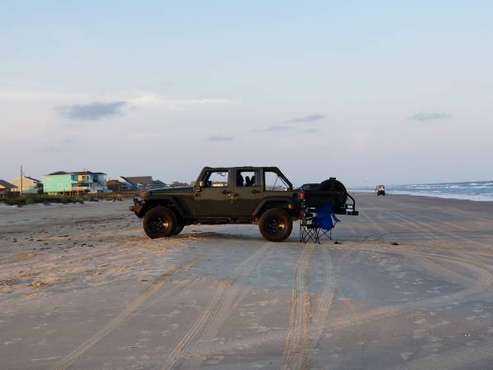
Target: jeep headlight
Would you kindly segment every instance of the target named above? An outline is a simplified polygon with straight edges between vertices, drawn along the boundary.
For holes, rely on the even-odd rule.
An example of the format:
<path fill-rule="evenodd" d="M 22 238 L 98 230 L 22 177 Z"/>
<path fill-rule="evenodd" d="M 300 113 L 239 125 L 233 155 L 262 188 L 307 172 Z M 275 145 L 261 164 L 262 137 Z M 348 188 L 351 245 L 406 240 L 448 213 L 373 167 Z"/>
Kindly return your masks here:
<path fill-rule="evenodd" d="M 138 195 L 133 198 L 134 202 L 134 203 L 139 204 L 143 204 L 145 201 L 143 196 L 144 194 L 139 193 Z"/>

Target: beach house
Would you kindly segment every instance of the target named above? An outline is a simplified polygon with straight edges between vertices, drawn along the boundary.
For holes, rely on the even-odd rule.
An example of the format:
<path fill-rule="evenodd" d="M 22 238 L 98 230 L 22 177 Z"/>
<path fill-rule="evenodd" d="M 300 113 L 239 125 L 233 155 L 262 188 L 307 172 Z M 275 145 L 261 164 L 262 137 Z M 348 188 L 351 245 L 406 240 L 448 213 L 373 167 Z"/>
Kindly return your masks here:
<path fill-rule="evenodd" d="M 114 192 L 130 192 L 139 190 L 137 185 L 133 183 L 128 181 L 125 177 L 119 176 L 119 177 L 112 179 L 108 180 L 107 185 L 109 190 L 113 191 Z"/>
<path fill-rule="evenodd" d="M 94 172 L 85 170 L 87 171 L 71 172 L 60 171 L 49 174 L 43 177 L 43 188 L 45 193 L 51 194 L 74 193 L 91 193 L 104 192 L 108 191 L 107 184 L 107 177 L 105 173 L 101 172 Z"/>
<path fill-rule="evenodd" d="M 149 190 L 158 188 L 167 187 L 167 184 L 157 179 L 155 179 L 151 176 L 135 176 L 131 177 L 125 176 L 127 177 L 120 176 L 118 179 L 132 185 L 135 190 Z"/>
<path fill-rule="evenodd" d="M 10 182 L 16 186 L 19 192 L 24 193 L 33 194 L 42 193 L 43 189 L 42 182 L 39 180 L 28 176 L 24 176 L 20 177 L 20 176 L 15 178 Z"/>
<path fill-rule="evenodd" d="M 0 195 L 4 195 L 11 192 L 16 192 L 18 191 L 17 186 L 4 180 L 1 180 L 0 178 Z"/>

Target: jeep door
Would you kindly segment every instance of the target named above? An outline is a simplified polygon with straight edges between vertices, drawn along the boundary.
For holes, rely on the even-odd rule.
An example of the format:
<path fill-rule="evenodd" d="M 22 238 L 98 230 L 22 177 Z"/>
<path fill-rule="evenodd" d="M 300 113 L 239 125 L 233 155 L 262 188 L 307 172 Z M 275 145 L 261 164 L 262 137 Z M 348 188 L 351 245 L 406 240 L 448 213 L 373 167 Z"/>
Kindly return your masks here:
<path fill-rule="evenodd" d="M 211 169 L 205 173 L 202 179 L 203 186 L 196 190 L 194 196 L 194 200 L 192 203 L 192 207 L 195 218 L 215 218 L 230 217 L 232 212 L 234 211 L 231 199 L 232 189 L 230 170 L 226 169 Z"/>
<path fill-rule="evenodd" d="M 242 218 L 244 217 L 248 218 L 251 217 L 255 209 L 261 200 L 262 196 L 260 176 L 260 170 L 258 169 L 247 168 L 243 169 L 240 168 L 235 170 L 234 176 L 235 178 L 234 184 L 235 184 L 232 196 L 235 206 L 235 215 Z"/>

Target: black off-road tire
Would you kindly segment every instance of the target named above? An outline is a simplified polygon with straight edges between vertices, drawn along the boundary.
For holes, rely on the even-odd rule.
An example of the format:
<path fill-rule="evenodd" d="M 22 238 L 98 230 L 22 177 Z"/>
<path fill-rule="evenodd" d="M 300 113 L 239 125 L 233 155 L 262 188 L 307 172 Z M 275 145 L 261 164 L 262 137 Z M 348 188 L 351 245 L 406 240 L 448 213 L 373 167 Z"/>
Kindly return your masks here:
<path fill-rule="evenodd" d="M 145 215 L 143 221 L 143 225 L 146 235 L 152 239 L 167 237 L 174 235 L 175 230 L 177 226 L 177 219 L 174 211 L 166 207 L 162 206 L 156 206 L 148 211 Z"/>
<path fill-rule="evenodd" d="M 292 231 L 293 224 L 292 220 L 287 211 L 281 208 L 274 208 L 268 210 L 263 213 L 259 221 L 259 228 L 262 235 L 266 240 L 274 242 L 281 242 L 287 239 L 290 235 Z"/>
<path fill-rule="evenodd" d="M 184 223 L 178 221 L 178 223 L 174 231 L 173 235 L 177 235 L 180 234 L 184 227 L 185 226 Z"/>

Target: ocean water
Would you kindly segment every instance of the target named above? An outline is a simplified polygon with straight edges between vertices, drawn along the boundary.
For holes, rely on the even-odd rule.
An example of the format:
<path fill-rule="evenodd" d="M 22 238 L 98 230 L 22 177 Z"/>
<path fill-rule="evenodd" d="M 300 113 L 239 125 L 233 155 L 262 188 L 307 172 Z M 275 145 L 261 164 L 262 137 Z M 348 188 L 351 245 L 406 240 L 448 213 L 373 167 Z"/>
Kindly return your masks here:
<path fill-rule="evenodd" d="M 462 182 L 446 183 L 424 184 L 396 185 L 386 185 L 386 189 L 389 194 L 403 194 L 436 197 L 471 200 L 476 201 L 493 201 L 493 180 L 489 181 L 480 181 Z M 356 187 L 351 190 L 358 191 L 373 192 L 375 187 Z"/>

